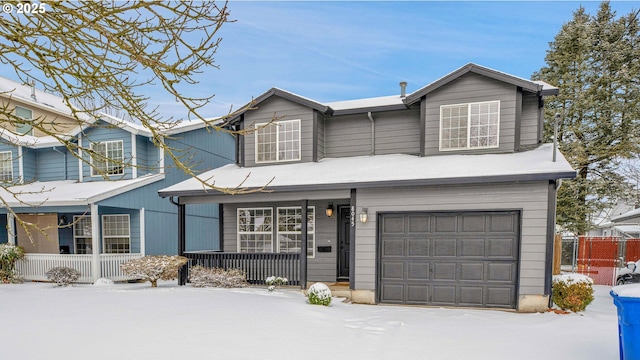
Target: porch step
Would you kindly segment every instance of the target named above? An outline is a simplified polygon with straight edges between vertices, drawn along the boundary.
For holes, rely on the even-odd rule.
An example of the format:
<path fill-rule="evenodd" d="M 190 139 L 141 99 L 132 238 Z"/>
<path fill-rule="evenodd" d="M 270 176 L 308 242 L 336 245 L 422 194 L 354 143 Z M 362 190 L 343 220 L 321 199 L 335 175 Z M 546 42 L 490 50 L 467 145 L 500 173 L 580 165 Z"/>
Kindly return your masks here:
<path fill-rule="evenodd" d="M 351 299 L 351 291 L 349 287 L 349 283 L 347 282 L 335 282 L 333 283 L 325 283 L 329 288 L 330 289 L 333 296 L 336 297 L 346 298 L 347 301 Z"/>

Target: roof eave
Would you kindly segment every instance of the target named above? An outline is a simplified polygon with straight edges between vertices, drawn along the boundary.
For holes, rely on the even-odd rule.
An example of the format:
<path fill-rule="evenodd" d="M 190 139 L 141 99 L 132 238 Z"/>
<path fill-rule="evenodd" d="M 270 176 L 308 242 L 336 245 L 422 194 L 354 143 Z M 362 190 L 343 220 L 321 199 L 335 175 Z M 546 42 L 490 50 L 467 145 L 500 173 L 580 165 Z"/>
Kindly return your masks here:
<path fill-rule="evenodd" d="M 367 107 L 353 108 L 349 109 L 335 110 L 333 111 L 333 115 L 347 115 L 360 113 L 375 112 L 391 111 L 400 110 L 404 110 L 409 107 L 403 103 L 403 104 L 386 105 Z"/>

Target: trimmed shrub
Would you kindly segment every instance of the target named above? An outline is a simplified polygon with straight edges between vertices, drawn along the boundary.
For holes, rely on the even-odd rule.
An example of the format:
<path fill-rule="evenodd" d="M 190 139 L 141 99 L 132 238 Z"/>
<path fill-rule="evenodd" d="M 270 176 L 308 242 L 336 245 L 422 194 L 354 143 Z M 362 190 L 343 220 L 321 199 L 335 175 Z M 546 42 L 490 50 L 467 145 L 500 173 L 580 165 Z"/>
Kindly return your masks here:
<path fill-rule="evenodd" d="M 46 277 L 51 281 L 56 283 L 57 286 L 67 286 L 71 284 L 76 282 L 79 278 L 81 274 L 79 271 L 73 268 L 65 267 L 54 267 L 49 270 L 45 273 Z"/>
<path fill-rule="evenodd" d="M 226 270 L 219 268 L 207 268 L 200 265 L 191 267 L 189 275 L 189 280 L 194 287 L 215 287 L 230 288 L 245 287 L 247 286 L 246 275 L 245 271 L 238 269 L 230 269 Z"/>
<path fill-rule="evenodd" d="M 16 272 L 15 267 L 16 262 L 24 258 L 25 254 L 24 250 L 22 247 L 11 244 L 0 244 L 0 283 L 18 283 L 23 281 Z"/>
<path fill-rule="evenodd" d="M 565 275 L 554 276 L 552 287 L 552 299 L 555 304 L 563 310 L 568 310 L 575 312 L 584 311 L 586 308 L 594 299 L 593 295 L 594 291 L 592 286 L 593 281 L 590 277 L 578 274 L 567 274 Z"/>
<path fill-rule="evenodd" d="M 323 283 L 314 283 L 308 290 L 308 299 L 310 304 L 327 306 L 331 303 L 332 295 L 330 290 L 328 286 Z"/>
<path fill-rule="evenodd" d="M 156 255 L 158 256 L 146 256 L 136 259 L 130 260 L 120 265 L 122 272 L 126 275 L 141 279 L 146 282 L 150 282 L 152 287 L 157 287 L 157 280 L 173 280 L 177 278 L 179 269 L 188 263 L 187 257 L 179 256 Z"/>
<path fill-rule="evenodd" d="M 289 280 L 285 277 L 279 277 L 271 276 L 266 279 L 266 285 L 268 285 L 268 291 L 272 291 L 279 290 L 281 286 L 287 285 L 288 281 Z"/>

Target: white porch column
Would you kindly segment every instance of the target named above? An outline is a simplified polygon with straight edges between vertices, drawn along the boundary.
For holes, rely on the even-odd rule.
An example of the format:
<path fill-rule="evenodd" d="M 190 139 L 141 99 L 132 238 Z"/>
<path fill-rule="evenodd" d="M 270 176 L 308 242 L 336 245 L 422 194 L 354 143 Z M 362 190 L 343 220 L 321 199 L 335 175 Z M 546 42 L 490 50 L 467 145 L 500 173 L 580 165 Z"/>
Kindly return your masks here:
<path fill-rule="evenodd" d="M 15 222 L 15 217 L 12 213 L 8 213 L 7 216 L 7 233 L 8 243 L 14 245 L 15 245 L 16 241 Z"/>
<path fill-rule="evenodd" d="M 139 217 L 140 215 L 140 252 L 142 256 L 145 256 L 146 251 L 145 248 L 145 209 L 141 207 Z"/>
<path fill-rule="evenodd" d="M 101 276 L 101 265 L 100 260 L 101 250 L 100 241 L 101 237 L 100 228 L 100 217 L 98 213 L 98 207 L 95 203 L 90 205 L 92 232 L 91 230 L 92 240 L 92 278 L 95 283 Z"/>

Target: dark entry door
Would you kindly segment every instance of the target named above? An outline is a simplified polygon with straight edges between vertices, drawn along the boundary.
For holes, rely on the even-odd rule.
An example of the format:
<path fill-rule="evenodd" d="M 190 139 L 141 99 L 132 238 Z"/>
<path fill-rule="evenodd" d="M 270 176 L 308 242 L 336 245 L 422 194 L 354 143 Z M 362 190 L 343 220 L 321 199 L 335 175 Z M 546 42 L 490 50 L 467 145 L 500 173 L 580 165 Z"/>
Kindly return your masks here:
<path fill-rule="evenodd" d="M 337 274 L 338 280 L 349 280 L 350 239 L 350 212 L 348 206 L 339 207 L 338 234 L 338 265 Z"/>

